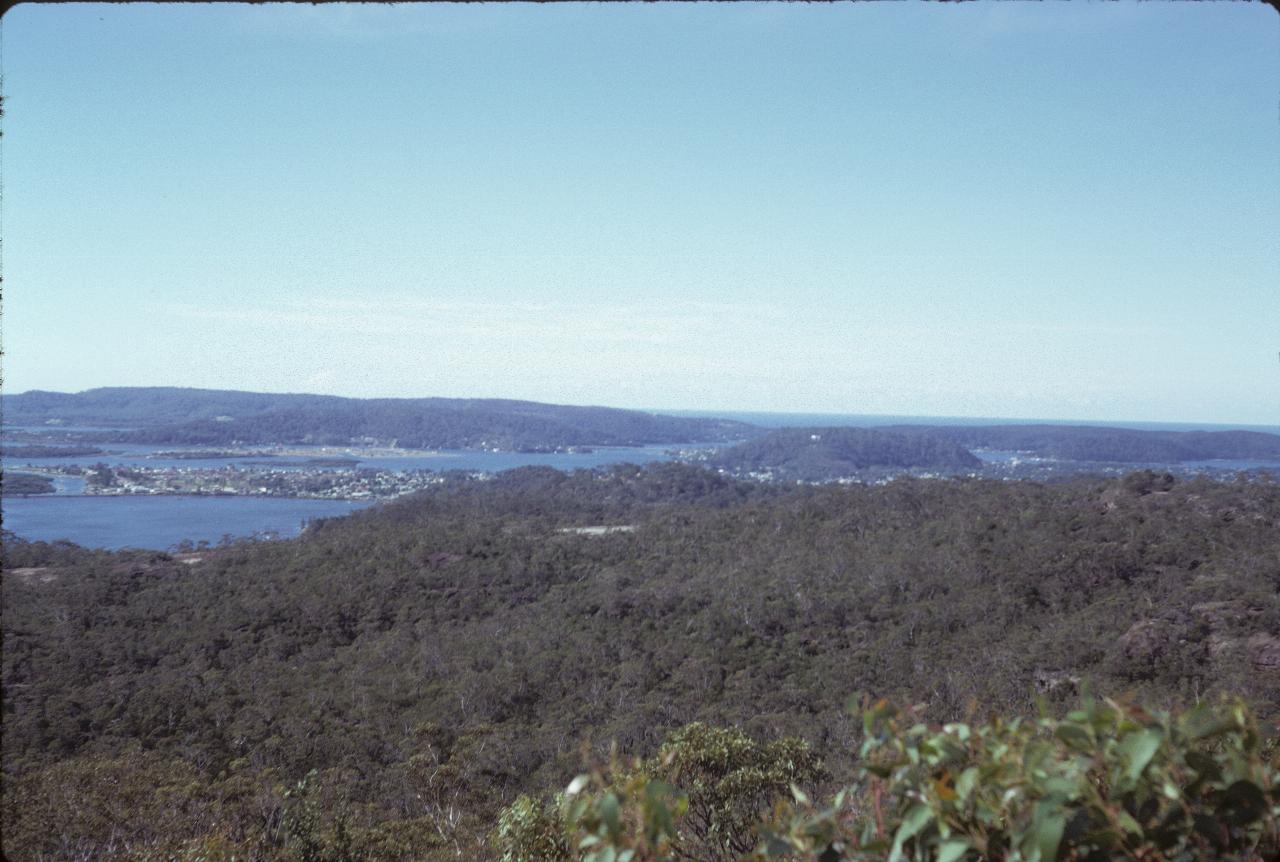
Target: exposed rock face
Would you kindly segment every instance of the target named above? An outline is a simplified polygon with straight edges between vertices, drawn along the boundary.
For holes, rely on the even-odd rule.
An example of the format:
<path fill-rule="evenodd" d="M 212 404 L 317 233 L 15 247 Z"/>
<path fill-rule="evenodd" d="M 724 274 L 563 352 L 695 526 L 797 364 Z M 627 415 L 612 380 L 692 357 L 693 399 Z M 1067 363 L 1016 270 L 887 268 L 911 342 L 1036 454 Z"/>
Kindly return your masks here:
<path fill-rule="evenodd" d="M 1218 632 L 1229 627 L 1238 622 L 1256 617 L 1261 612 L 1256 608 L 1252 608 L 1240 601 L 1221 601 L 1200 603 L 1192 606 L 1191 612 L 1197 622 L 1206 627 L 1212 632 Z"/>
<path fill-rule="evenodd" d="M 1124 491 L 1137 496 L 1144 496 L 1154 493 L 1168 493 L 1176 483 L 1175 477 L 1169 473 L 1157 474 L 1150 470 L 1144 470 L 1127 475 L 1121 482 L 1121 487 Z"/>
<path fill-rule="evenodd" d="M 1125 657 L 1133 661 L 1154 661 L 1166 653 L 1167 645 L 1175 638 L 1170 624 L 1164 620 L 1148 619 L 1135 622 L 1119 639 L 1119 643 L 1123 650 Z"/>
<path fill-rule="evenodd" d="M 1251 636 L 1246 642 L 1246 646 L 1251 663 L 1255 670 L 1268 673 L 1280 673 L 1280 638 L 1273 635 L 1262 633 L 1258 633 Z"/>
<path fill-rule="evenodd" d="M 1080 678 L 1066 671 L 1039 669 L 1033 674 L 1033 680 L 1036 691 L 1041 694 L 1066 693 L 1077 693 L 1081 681 Z"/>
<path fill-rule="evenodd" d="M 1219 658 L 1231 651 L 1237 644 L 1237 640 L 1217 634 L 1210 634 L 1206 640 L 1209 656 L 1214 659 Z"/>
<path fill-rule="evenodd" d="M 1180 649 L 1203 650 L 1201 660 L 1248 660 L 1256 671 L 1272 673 L 1280 672 L 1280 639 L 1270 634 L 1255 631 L 1261 610 L 1239 599 L 1197 603 L 1186 610 L 1170 610 L 1160 616 L 1136 621 L 1117 641 L 1125 659 L 1137 667 L 1133 669 L 1141 676 L 1140 666 L 1152 667 Z"/>

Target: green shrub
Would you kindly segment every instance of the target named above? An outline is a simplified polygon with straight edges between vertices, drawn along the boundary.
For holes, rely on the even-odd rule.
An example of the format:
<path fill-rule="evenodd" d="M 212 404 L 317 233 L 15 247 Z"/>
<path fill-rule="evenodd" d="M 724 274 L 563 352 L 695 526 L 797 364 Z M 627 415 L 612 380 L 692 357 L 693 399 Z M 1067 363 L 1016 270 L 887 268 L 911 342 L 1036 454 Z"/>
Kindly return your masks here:
<path fill-rule="evenodd" d="M 655 758 L 578 777 L 561 797 L 558 811 L 524 796 L 504 812 L 497 832 L 503 860 L 582 860 L 588 862 L 663 862 L 667 860 L 780 859 L 820 862 L 913 862 L 1099 860 L 1267 860 L 1280 858 L 1280 765 L 1244 702 L 1229 699 L 1173 715 L 1086 696 L 1080 708 L 1061 718 L 995 718 L 981 725 L 955 723 L 933 728 L 917 720 L 918 713 L 880 701 L 864 710 L 864 739 L 855 781 L 822 806 L 797 785 L 817 778 L 821 769 L 805 744 L 791 739 L 759 744 L 738 732 L 694 724 L 673 733 Z"/>
<path fill-rule="evenodd" d="M 738 859 L 758 844 L 757 827 L 775 799 L 797 783 L 806 783 L 823 775 L 820 761 L 803 740 L 790 737 L 761 744 L 735 728 L 715 728 L 695 722 L 673 732 L 653 758 L 621 765 L 615 755 L 609 767 L 576 778 L 559 798 L 557 820 L 551 818 L 550 808 L 525 795 L 503 811 L 493 840 L 505 862 L 533 862 L 537 860 L 581 859 L 585 862 L 638 862 L 663 859 L 693 859 L 706 862 Z"/>
<path fill-rule="evenodd" d="M 560 819 L 540 801 L 528 795 L 522 795 L 501 812 L 492 840 L 500 855 L 501 862 L 532 862 L 538 860 L 557 862 L 571 858 Z"/>
<path fill-rule="evenodd" d="M 1198 706 L 1177 716 L 1085 697 L 1082 707 L 1061 719 L 996 719 L 977 727 L 956 723 L 933 729 L 915 721 L 913 714 L 881 701 L 866 711 L 862 762 L 856 783 L 821 810 L 799 796 L 754 855 L 756 859 L 880 860 L 1026 860 L 1273 860 L 1280 851 L 1277 763 L 1266 759 L 1256 722 L 1240 700 Z"/>

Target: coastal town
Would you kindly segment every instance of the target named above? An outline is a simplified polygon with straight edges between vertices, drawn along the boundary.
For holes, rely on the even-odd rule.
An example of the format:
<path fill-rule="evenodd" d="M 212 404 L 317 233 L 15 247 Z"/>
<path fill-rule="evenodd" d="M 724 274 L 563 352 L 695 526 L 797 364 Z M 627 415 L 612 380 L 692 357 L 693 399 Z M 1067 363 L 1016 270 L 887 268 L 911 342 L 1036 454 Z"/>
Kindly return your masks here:
<path fill-rule="evenodd" d="M 23 472 L 52 477 L 59 476 L 83 479 L 82 494 L 93 496 L 166 495 L 280 497 L 345 500 L 378 500 L 395 498 L 446 481 L 444 475 L 426 470 L 346 469 L 294 469 L 229 465 L 223 467 L 123 466 L 66 464 L 54 466 L 24 467 Z"/>
<path fill-rule="evenodd" d="M 311 458 L 303 468 L 245 462 L 220 466 L 93 464 L 26 465 L 8 470 L 4 490 L 7 496 L 47 494 L 97 496 L 238 496 L 362 501 L 389 500 L 445 483 L 459 471 L 438 472 L 426 469 L 359 468 L 352 459 L 334 456 Z M 796 478 L 772 469 L 716 469 L 719 474 L 756 482 L 791 484 L 853 484 L 882 485 L 907 475 L 919 479 L 979 479 L 1053 481 L 1084 473 L 1116 477 L 1143 465 L 1064 461 L 1025 453 L 986 453 L 982 464 L 976 469 L 953 471 L 919 468 L 866 467 L 817 480 Z M 1221 479 L 1241 475 L 1240 470 L 1178 464 L 1153 466 L 1185 479 L 1200 475 Z M 664 453 L 675 460 L 707 466 L 714 449 L 674 449 Z M 475 479 L 491 478 L 492 471 L 461 471 Z M 170 458 L 187 453 L 163 453 Z M 1261 471 L 1244 470 L 1245 477 Z"/>

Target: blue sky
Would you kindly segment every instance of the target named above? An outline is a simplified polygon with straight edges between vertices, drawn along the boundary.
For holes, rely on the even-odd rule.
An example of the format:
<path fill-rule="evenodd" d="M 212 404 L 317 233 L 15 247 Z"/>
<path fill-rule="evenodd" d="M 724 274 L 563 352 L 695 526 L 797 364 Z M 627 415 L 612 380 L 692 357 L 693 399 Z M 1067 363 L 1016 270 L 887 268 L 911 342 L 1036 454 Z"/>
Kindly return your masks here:
<path fill-rule="evenodd" d="M 4 15 L 4 390 L 75 390 L 106 385 L 177 385 L 368 396 L 488 396 L 633 407 L 1261 423 L 1280 422 L 1280 16 L 1262 4 L 855 4 L 332 5 L 24 5 Z"/>

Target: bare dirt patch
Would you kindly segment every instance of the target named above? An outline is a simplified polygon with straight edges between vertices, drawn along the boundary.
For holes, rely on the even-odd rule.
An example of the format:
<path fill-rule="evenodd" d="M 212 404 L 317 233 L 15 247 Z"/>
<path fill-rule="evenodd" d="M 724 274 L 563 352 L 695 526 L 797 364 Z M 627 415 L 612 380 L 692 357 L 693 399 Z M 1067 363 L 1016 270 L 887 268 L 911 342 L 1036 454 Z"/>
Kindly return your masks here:
<path fill-rule="evenodd" d="M 600 536 L 612 533 L 621 533 L 632 532 L 636 530 L 636 525 L 597 525 L 589 526 L 560 528 L 557 532 L 562 533 L 592 536 Z"/>
<path fill-rule="evenodd" d="M 57 580 L 59 576 L 54 570 L 49 567 L 21 567 L 12 569 L 6 571 L 5 575 L 28 581 L 36 581 L 42 583 L 48 583 Z"/>

